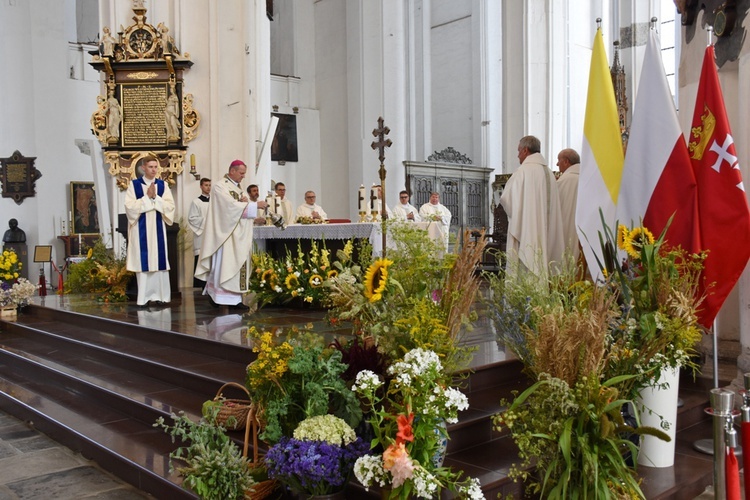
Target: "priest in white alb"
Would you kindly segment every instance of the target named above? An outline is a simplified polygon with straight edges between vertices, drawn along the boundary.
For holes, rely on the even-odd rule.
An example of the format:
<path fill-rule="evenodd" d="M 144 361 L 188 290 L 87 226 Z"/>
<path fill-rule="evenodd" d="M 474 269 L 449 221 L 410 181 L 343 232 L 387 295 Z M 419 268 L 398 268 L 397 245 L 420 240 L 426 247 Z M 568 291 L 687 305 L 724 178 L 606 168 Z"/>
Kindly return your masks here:
<path fill-rule="evenodd" d="M 578 185 L 580 169 L 580 157 L 576 151 L 569 148 L 559 151 L 557 165 L 560 170 L 561 174 L 557 180 L 560 200 L 563 234 L 565 248 L 565 252 L 571 256 L 573 261 L 577 261 L 580 253 L 579 245 L 579 241 L 576 229 L 575 216 L 578 192 Z"/>
<path fill-rule="evenodd" d="M 441 204 L 439 193 L 435 192 L 431 192 L 429 202 L 422 205 L 419 210 L 419 215 L 423 221 L 437 222 L 442 231 L 444 249 L 447 250 L 449 242 L 449 232 L 452 215 L 448 208 Z"/>
<path fill-rule="evenodd" d="M 326 220 L 328 216 L 321 206 L 316 203 L 316 195 L 314 191 L 307 191 L 305 194 L 305 203 L 297 207 L 296 214 L 296 220 L 303 218 L 308 218 L 317 221 Z"/>
<path fill-rule="evenodd" d="M 160 306 L 171 302 L 171 293 L 167 252 L 166 226 L 173 223 L 175 212 L 175 205 L 170 189 L 162 179 L 156 178 L 159 167 L 158 159 L 150 154 L 142 162 L 143 176 L 135 179 L 128 185 L 125 197 L 125 208 L 128 221 L 128 241 L 126 266 L 128 271 L 135 272 L 138 288 L 137 305 L 144 306 L 150 302 Z"/>
<path fill-rule="evenodd" d="M 251 256 L 253 240 L 253 222 L 259 211 L 267 207 L 266 201 L 251 202 L 239 183 L 244 179 L 247 169 L 245 163 L 240 160 L 236 160 L 231 163 L 227 174 L 220 180 L 213 183 L 198 265 L 195 276 L 206 281 L 205 292 L 216 305 L 223 305 L 241 309 L 248 309 L 243 303 L 243 295 L 247 292 L 252 269 Z"/>
<path fill-rule="evenodd" d="M 406 190 L 402 190 L 399 194 L 399 203 L 394 206 L 392 212 L 395 219 L 400 220 L 416 222 L 420 222 L 421 220 L 418 209 L 409 203 L 409 195 Z"/>
<path fill-rule="evenodd" d="M 517 271 L 529 271 L 541 276 L 546 275 L 551 262 L 561 263 L 564 245 L 558 188 L 555 178 L 540 150 L 540 140 L 533 136 L 525 136 L 520 141 L 518 147 L 518 156 L 521 166 L 510 178 L 504 188 L 500 201 L 508 216 L 507 257 L 507 271 L 510 276 Z"/>

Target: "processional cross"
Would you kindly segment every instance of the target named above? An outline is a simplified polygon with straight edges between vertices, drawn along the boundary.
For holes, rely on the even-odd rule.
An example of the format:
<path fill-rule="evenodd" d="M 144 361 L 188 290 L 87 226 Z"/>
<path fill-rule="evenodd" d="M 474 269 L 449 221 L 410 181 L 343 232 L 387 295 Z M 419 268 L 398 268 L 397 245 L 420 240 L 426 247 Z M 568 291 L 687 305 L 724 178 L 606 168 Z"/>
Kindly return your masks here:
<path fill-rule="evenodd" d="M 382 256 L 385 257 L 386 253 L 386 229 L 385 222 L 387 218 L 387 211 L 385 203 L 386 197 L 385 181 L 386 175 L 386 170 L 384 164 L 385 157 L 384 150 L 392 145 L 392 141 L 384 137 L 390 133 L 389 127 L 385 126 L 383 117 L 378 117 L 378 128 L 374 129 L 372 133 L 378 140 L 372 142 L 371 146 L 374 151 L 376 148 L 379 152 L 379 157 L 380 165 L 379 172 L 381 191 L 381 216 L 382 226 L 381 230 L 382 234 Z"/>

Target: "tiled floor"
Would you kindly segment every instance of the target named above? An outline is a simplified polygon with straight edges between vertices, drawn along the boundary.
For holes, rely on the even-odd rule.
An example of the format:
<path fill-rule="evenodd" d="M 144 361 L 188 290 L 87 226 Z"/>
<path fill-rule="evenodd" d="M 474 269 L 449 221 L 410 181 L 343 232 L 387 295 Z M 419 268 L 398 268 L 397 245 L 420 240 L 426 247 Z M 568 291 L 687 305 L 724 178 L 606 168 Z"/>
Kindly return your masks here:
<path fill-rule="evenodd" d="M 102 470 L 97 465 L 57 443 L 36 430 L 32 426 L 0 411 L 0 500 L 52 498 L 57 500 L 70 499 L 130 500 L 152 498 Z"/>

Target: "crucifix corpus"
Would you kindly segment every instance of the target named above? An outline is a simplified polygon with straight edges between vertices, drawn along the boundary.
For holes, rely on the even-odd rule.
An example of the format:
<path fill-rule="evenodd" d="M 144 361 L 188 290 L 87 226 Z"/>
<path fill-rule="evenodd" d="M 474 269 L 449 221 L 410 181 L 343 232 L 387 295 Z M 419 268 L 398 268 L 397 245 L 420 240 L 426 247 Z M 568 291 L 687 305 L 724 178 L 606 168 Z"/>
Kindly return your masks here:
<path fill-rule="evenodd" d="M 385 186 L 386 170 L 384 165 L 385 155 L 385 148 L 392 146 L 392 140 L 385 138 L 390 132 L 389 127 L 385 126 L 383 117 L 379 117 L 377 121 L 378 127 L 373 130 L 373 134 L 378 140 L 372 142 L 371 146 L 373 150 L 378 150 L 380 165 L 379 172 L 381 191 L 381 209 L 382 255 L 384 259 L 386 255 L 386 226 L 387 212 L 385 203 L 386 197 L 386 190 Z"/>

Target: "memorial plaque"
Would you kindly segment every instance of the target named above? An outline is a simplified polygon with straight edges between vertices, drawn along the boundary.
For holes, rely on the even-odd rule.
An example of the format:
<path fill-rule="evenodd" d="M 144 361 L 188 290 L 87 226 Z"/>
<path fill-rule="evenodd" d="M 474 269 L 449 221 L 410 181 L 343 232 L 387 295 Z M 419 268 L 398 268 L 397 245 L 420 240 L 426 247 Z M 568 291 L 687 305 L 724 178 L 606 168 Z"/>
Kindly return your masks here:
<path fill-rule="evenodd" d="M 121 84 L 121 95 L 123 112 L 122 141 L 123 147 L 151 147 L 167 145 L 167 140 L 165 124 L 165 112 L 168 88 L 167 83 L 142 83 L 138 84 Z"/>
<path fill-rule="evenodd" d="M 35 157 L 24 157 L 19 151 L 15 151 L 11 157 L 7 158 L 0 158 L 0 176 L 2 180 L 2 197 L 7 198 L 12 198 L 16 203 L 20 205 L 25 197 L 35 197 L 35 181 L 43 175 L 34 167 Z"/>

